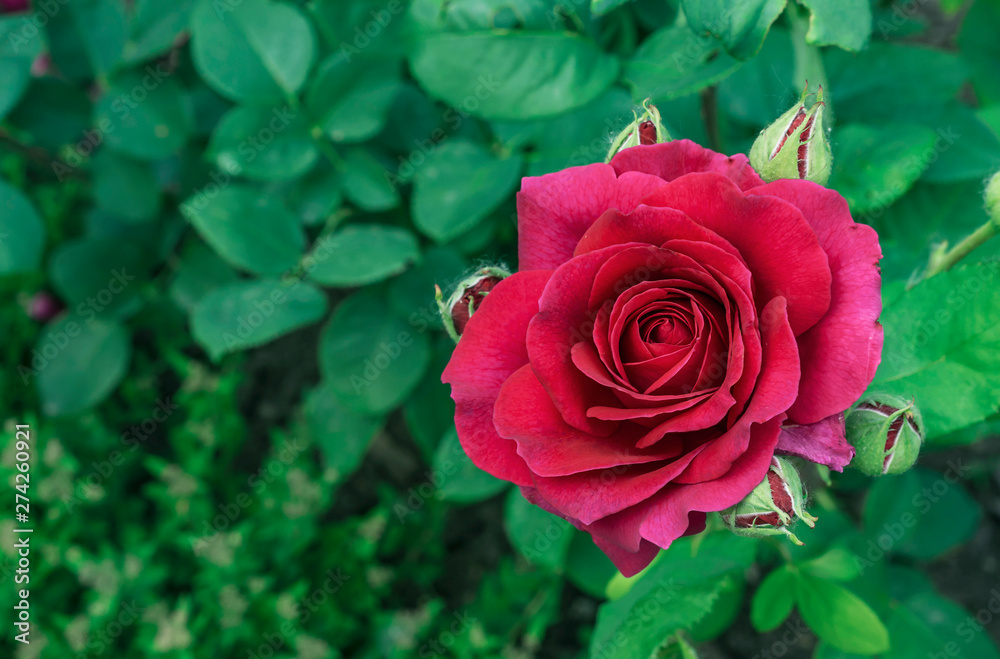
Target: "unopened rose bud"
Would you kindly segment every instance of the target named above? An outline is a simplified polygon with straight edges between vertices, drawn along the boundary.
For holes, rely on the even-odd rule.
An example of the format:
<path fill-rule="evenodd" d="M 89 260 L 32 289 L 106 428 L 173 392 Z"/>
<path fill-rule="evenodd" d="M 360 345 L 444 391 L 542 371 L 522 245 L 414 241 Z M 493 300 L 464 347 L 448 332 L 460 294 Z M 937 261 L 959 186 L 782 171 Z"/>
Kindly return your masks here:
<path fill-rule="evenodd" d="M 855 447 L 856 454 L 850 465 L 871 476 L 901 473 L 911 468 L 917 459 L 923 442 L 924 433 L 921 416 L 913 401 L 892 395 L 876 394 L 863 399 L 846 416 L 846 430 L 848 442 Z"/>
<path fill-rule="evenodd" d="M 739 503 L 721 512 L 725 525 L 736 534 L 752 537 L 783 534 L 788 536 L 795 544 L 803 544 L 788 528 L 799 517 L 811 528 L 817 519 L 804 510 L 806 495 L 798 473 L 794 466 L 784 458 L 774 457 L 764 480 L 746 497 Z"/>
<path fill-rule="evenodd" d="M 668 142 L 673 140 L 662 123 L 659 111 L 647 99 L 643 104 L 643 113 L 635 118 L 613 141 L 605 162 L 610 162 L 615 155 L 626 148 L 643 145 L 650 145 Z"/>
<path fill-rule="evenodd" d="M 28 304 L 27 314 L 32 319 L 39 322 L 47 322 L 59 314 L 64 308 L 61 302 L 53 295 L 45 291 L 41 291 L 34 295 Z"/>
<path fill-rule="evenodd" d="M 491 266 L 478 269 L 474 274 L 461 281 L 446 302 L 440 287 L 436 287 L 437 301 L 444 325 L 450 336 L 457 342 L 463 333 L 470 319 L 489 292 L 501 281 L 511 274 L 502 267 Z"/>
<path fill-rule="evenodd" d="M 806 104 L 808 84 L 800 101 L 761 133 L 752 146 L 749 156 L 751 165 L 765 181 L 770 182 L 780 179 L 806 179 L 824 186 L 829 179 L 832 163 L 832 156 L 823 119 L 825 108 L 822 86 L 817 92 L 815 102 L 807 109 Z"/>
<path fill-rule="evenodd" d="M 995 225 L 1000 225 L 1000 172 L 992 176 L 987 185 L 985 192 L 985 204 L 986 210 Z"/>

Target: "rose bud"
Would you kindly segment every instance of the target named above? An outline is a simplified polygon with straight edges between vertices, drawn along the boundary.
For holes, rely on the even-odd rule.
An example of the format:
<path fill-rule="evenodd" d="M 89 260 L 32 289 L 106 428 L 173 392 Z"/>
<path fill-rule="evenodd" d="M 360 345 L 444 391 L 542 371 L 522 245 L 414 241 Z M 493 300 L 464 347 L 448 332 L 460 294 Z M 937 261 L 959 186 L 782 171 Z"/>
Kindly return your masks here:
<path fill-rule="evenodd" d="M 877 394 L 865 398 L 847 414 L 846 421 L 847 440 L 856 448 L 856 456 L 850 464 L 870 476 L 901 473 L 912 467 L 918 457 L 924 435 L 922 420 L 919 412 L 913 402 L 894 395 Z"/>
<path fill-rule="evenodd" d="M 727 527 L 738 535 L 754 537 L 759 536 L 785 534 L 796 544 L 804 544 L 787 529 L 797 518 L 801 518 L 811 528 L 817 519 L 804 510 L 805 492 L 796 469 L 789 461 L 775 456 L 764 480 L 746 497 L 736 505 L 721 512 L 722 518 Z"/>
<path fill-rule="evenodd" d="M 798 104 L 789 110 L 760 134 L 752 146 L 749 156 L 751 165 L 765 181 L 770 182 L 780 179 L 804 179 L 823 185 L 828 181 L 831 171 L 832 157 L 823 120 L 825 106 L 821 85 L 816 95 L 816 100 L 810 108 L 806 108 L 808 85 Z"/>
<path fill-rule="evenodd" d="M 1000 172 L 992 176 L 987 185 L 985 192 L 985 205 L 987 213 L 995 224 L 1000 224 Z"/>
<path fill-rule="evenodd" d="M 33 320 L 40 322 L 47 322 L 59 314 L 65 308 L 57 298 L 47 291 L 40 291 L 33 296 L 28 304 L 27 315 Z"/>
<path fill-rule="evenodd" d="M 443 294 L 440 287 L 436 287 L 437 302 L 445 328 L 453 339 L 457 342 L 461 336 L 471 317 L 489 292 L 501 281 L 511 275 L 505 268 L 494 266 L 487 266 L 479 269 L 472 275 L 462 280 L 458 285 L 447 301 L 443 301 Z"/>
<path fill-rule="evenodd" d="M 636 146 L 657 144 L 669 142 L 673 140 L 662 123 L 659 111 L 647 99 L 643 104 L 643 113 L 635 118 L 613 141 L 605 162 L 610 162 L 613 157 L 622 150 Z"/>

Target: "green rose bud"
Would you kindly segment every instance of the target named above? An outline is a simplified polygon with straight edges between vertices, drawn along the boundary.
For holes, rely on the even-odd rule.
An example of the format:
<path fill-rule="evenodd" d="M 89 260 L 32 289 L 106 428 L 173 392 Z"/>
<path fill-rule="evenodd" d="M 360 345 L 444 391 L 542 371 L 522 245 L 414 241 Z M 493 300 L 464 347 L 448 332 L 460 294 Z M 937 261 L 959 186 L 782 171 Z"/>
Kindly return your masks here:
<path fill-rule="evenodd" d="M 846 421 L 847 440 L 855 447 L 856 455 L 850 464 L 866 474 L 872 476 L 901 473 L 911 468 L 917 459 L 923 440 L 924 434 L 921 416 L 913 401 L 892 395 L 876 394 L 863 399 L 847 414 Z"/>
<path fill-rule="evenodd" d="M 1000 226 L 1000 172 L 992 176 L 987 185 L 985 192 L 985 204 L 987 212 L 994 224 Z"/>
<path fill-rule="evenodd" d="M 626 148 L 642 145 L 650 145 L 669 142 L 672 138 L 664 127 L 662 123 L 659 111 L 647 99 L 643 104 L 643 113 L 635 118 L 613 141 L 605 162 L 610 162 L 615 155 Z"/>
<path fill-rule="evenodd" d="M 739 503 L 721 512 L 725 525 L 736 534 L 750 537 L 785 534 L 796 544 L 804 544 L 787 528 L 799 517 L 811 528 L 817 519 L 804 510 L 806 495 L 797 470 L 788 460 L 775 456 L 764 480 L 746 497 Z"/>
<path fill-rule="evenodd" d="M 783 179 L 806 179 L 824 186 L 829 179 L 832 163 L 832 156 L 823 120 L 825 108 L 822 86 L 817 90 L 815 102 L 807 110 L 808 84 L 799 103 L 784 114 L 760 134 L 752 146 L 749 156 L 751 164 L 761 177 L 767 182 Z"/>
<path fill-rule="evenodd" d="M 494 266 L 488 266 L 479 269 L 474 273 L 460 282 L 446 302 L 443 298 L 443 293 L 440 287 L 436 287 L 436 297 L 438 306 L 445 328 L 449 334 L 457 343 L 471 317 L 487 294 L 501 281 L 511 274 L 504 267 Z"/>

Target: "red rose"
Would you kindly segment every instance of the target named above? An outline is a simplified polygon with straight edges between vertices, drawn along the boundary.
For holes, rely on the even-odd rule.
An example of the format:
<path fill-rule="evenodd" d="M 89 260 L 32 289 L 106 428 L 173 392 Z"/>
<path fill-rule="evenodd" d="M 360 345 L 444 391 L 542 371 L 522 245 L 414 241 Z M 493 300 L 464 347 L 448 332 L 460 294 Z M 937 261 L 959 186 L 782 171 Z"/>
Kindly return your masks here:
<path fill-rule="evenodd" d="M 472 317 L 442 378 L 452 385 L 459 438 L 473 462 L 491 474 L 518 484 L 528 499 L 586 530 L 626 576 L 638 572 L 677 537 L 702 530 L 707 511 L 720 511 L 739 502 L 764 479 L 775 452 L 795 454 L 840 470 L 854 455 L 844 436 L 843 411 L 859 398 L 875 374 L 881 355 L 879 245 L 875 231 L 852 220 L 846 201 L 835 192 L 803 180 L 784 180 L 765 185 L 742 155 L 725 157 L 685 140 L 626 149 L 611 161 L 524 180 L 518 198 L 520 271 L 494 287 Z"/>

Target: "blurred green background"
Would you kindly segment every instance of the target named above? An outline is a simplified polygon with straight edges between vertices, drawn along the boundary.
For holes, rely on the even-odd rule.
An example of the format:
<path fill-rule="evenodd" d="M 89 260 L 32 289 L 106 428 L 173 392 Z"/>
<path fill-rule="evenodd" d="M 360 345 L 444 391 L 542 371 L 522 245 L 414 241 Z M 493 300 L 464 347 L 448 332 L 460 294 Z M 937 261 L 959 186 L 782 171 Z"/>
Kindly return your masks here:
<path fill-rule="evenodd" d="M 958 239 L 985 221 L 980 198 L 984 178 L 1000 166 L 1000 1 L 685 0 L 36 0 L 0 0 L 0 311 L 3 474 L 13 512 L 14 424 L 31 424 L 32 643 L 14 643 L 12 625 L 4 624 L 0 652 L 10 657 L 295 657 L 572 657 L 637 656 L 593 640 L 599 606 L 604 634 L 630 610 L 603 603 L 629 590 L 586 536 L 525 502 L 516 490 L 472 467 L 457 444 L 448 389 L 438 381 L 452 347 L 436 316 L 433 293 L 485 261 L 517 266 L 515 194 L 521 177 L 599 161 L 638 103 L 652 97 L 672 134 L 729 153 L 747 152 L 756 134 L 796 100 L 806 80 L 822 84 L 832 102 L 835 169 L 830 183 L 882 237 L 887 300 L 900 292 L 937 241 Z M 752 592 L 774 563 L 815 559 L 836 539 L 864 557 L 926 486 L 949 483 L 920 521 L 875 558 L 876 572 L 828 571 L 877 612 L 894 640 L 890 657 L 997 657 L 1000 611 L 968 637 L 967 616 L 1000 604 L 996 417 L 936 439 L 919 471 L 875 485 L 853 472 L 838 477 L 817 503 L 822 524 L 795 553 L 740 540 L 741 568 L 719 578 L 687 636 L 705 657 L 850 657 L 836 629 L 799 629 L 796 615 L 775 633 L 759 634 L 749 619 Z M 16 600 L 13 518 L 0 513 L 0 609 L 10 613 Z M 669 566 L 692 547 L 684 540 L 657 565 Z M 942 481 L 958 459 L 961 477 Z"/>

